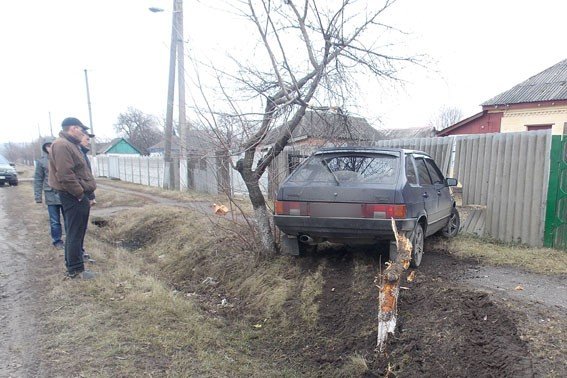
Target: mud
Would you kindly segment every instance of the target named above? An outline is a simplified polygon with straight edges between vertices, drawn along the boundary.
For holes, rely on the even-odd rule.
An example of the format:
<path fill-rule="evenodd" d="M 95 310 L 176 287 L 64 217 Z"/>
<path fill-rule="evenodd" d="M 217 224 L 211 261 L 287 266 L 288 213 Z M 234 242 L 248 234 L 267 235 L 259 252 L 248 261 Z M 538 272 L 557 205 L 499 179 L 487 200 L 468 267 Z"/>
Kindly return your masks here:
<path fill-rule="evenodd" d="M 567 376 L 565 353 L 566 345 L 562 337 L 567 330 L 567 319 L 564 308 L 553 303 L 543 303 L 528 295 L 520 296 L 513 290 L 500 291 L 498 287 L 509 285 L 508 280 L 498 281 L 498 268 L 491 267 L 493 281 L 471 284 L 470 272 L 478 272 L 482 267 L 475 263 L 454 259 L 441 251 L 430 251 L 418 270 L 414 283 L 403 282 L 399 303 L 398 324 L 395 334 L 389 337 L 385 354 L 375 351 L 376 341 L 378 291 L 373 282 L 382 265 L 376 251 L 361 251 L 335 247 L 304 258 L 300 262 L 307 273 L 322 267 L 325 282 L 322 295 L 318 299 L 320 313 L 316 326 L 312 328 L 298 320 L 293 336 L 282 338 L 269 335 L 269 339 L 275 339 L 286 352 L 280 355 L 281 363 L 287 363 L 291 360 L 309 376 L 354 376 L 351 370 L 344 371 L 354 356 L 363 359 L 366 365 L 363 376 L 374 377 L 388 376 L 411 377 L 504 377 Z M 562 279 L 557 277 L 538 276 L 539 284 L 549 290 L 555 290 Z M 269 351 L 276 347 L 265 339 Z M 512 268 L 504 268 L 500 275 L 504 275 Z M 562 296 L 561 292 L 555 291 L 555 297 Z M 515 277 L 525 278 L 526 272 Z"/>

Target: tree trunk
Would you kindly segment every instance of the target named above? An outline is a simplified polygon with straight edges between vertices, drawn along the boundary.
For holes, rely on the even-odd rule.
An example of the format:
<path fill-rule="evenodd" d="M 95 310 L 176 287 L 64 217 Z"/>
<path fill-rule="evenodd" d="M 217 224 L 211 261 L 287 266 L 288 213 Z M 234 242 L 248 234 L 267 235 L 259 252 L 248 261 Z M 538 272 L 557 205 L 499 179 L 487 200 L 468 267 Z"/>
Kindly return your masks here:
<path fill-rule="evenodd" d="M 247 187 L 254 212 L 256 220 L 254 224 L 257 234 L 261 243 L 261 253 L 266 256 L 275 254 L 276 250 L 271 224 L 271 216 L 266 206 L 266 202 L 259 185 L 259 178 L 256 177 L 255 173 L 247 169 L 243 169 L 241 173 Z"/>
<path fill-rule="evenodd" d="M 388 263 L 387 267 L 378 279 L 380 284 L 379 289 L 379 306 L 378 323 L 377 348 L 380 352 L 384 351 L 388 333 L 394 333 L 397 320 L 397 305 L 401 278 L 405 270 L 409 267 L 411 259 L 412 243 L 406 236 L 398 232 L 394 221 L 392 218 L 392 228 L 396 237 L 396 241 L 397 251 L 395 260 Z"/>

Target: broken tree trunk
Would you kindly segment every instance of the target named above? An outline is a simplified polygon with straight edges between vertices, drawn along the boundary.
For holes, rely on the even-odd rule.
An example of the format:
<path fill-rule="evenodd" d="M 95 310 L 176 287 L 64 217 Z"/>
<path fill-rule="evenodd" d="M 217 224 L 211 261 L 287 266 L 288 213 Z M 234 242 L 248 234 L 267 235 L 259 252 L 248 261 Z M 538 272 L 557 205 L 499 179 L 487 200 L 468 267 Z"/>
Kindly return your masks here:
<path fill-rule="evenodd" d="M 384 350 L 388 333 L 393 333 L 395 329 L 397 317 L 397 304 L 399 293 L 400 283 L 403 273 L 410 266 L 412 247 L 412 243 L 406 235 L 398 232 L 394 219 L 392 219 L 392 226 L 396 239 L 397 253 L 394 261 L 389 261 L 385 270 L 378 279 L 379 281 L 379 308 L 378 323 L 377 348 L 381 353 Z"/>

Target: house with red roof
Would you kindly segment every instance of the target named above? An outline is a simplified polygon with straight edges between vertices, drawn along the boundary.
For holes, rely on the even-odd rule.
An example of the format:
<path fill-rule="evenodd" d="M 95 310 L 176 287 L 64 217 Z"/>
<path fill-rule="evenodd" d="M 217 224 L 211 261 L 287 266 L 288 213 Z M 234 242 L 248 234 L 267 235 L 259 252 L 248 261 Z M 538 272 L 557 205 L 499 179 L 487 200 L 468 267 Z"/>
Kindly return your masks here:
<path fill-rule="evenodd" d="M 567 58 L 506 91 L 481 104 L 482 111 L 438 132 L 438 136 L 469 134 L 498 133 L 542 130 L 549 129 L 555 135 L 567 134 Z"/>

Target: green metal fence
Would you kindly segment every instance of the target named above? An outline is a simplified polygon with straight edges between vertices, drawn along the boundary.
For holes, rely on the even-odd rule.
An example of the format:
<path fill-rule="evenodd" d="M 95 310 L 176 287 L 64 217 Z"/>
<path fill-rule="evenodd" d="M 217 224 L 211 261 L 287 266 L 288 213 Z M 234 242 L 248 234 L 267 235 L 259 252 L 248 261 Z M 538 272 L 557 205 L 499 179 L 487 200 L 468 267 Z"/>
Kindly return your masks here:
<path fill-rule="evenodd" d="M 567 250 L 567 135 L 559 136 L 552 136 L 550 173 L 549 180 L 544 238 L 544 246 Z"/>

